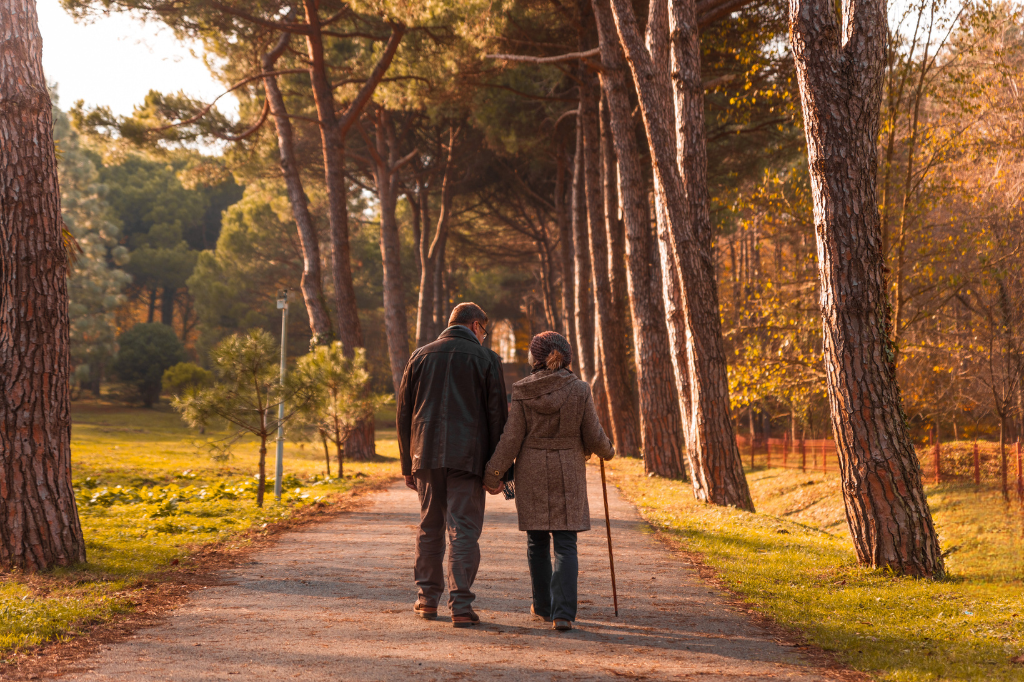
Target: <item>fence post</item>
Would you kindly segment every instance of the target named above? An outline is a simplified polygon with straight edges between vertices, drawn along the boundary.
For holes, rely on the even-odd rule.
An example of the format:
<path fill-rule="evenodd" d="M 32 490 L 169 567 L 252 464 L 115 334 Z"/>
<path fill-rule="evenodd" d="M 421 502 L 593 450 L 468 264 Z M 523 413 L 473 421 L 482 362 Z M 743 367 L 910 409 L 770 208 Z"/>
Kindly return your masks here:
<path fill-rule="evenodd" d="M 980 456 L 978 443 L 976 439 L 974 442 L 973 455 L 974 477 L 974 482 L 976 486 L 980 486 Z"/>
<path fill-rule="evenodd" d="M 1000 452 L 1001 486 L 1003 499 L 1008 502 L 1009 496 L 1007 469 L 1007 455 L 1005 447 L 1005 418 L 1001 417 L 1000 426 Z"/>
<path fill-rule="evenodd" d="M 827 453 L 826 449 L 827 445 L 827 439 L 823 440 L 822 451 L 822 472 L 827 474 Z"/>
<path fill-rule="evenodd" d="M 1024 470 L 1022 470 L 1022 455 L 1020 439 L 1018 438 L 1016 445 L 1017 478 L 1017 489 L 1019 506 L 1024 507 Z"/>
<path fill-rule="evenodd" d="M 787 468 L 788 464 L 788 457 L 789 451 L 794 445 L 792 441 L 790 443 L 790 447 L 783 450 L 783 462 L 782 464 L 783 468 Z"/>
<path fill-rule="evenodd" d="M 806 446 L 805 442 L 803 438 L 801 438 L 800 443 L 801 460 L 802 462 L 801 466 L 802 470 L 806 471 Z"/>

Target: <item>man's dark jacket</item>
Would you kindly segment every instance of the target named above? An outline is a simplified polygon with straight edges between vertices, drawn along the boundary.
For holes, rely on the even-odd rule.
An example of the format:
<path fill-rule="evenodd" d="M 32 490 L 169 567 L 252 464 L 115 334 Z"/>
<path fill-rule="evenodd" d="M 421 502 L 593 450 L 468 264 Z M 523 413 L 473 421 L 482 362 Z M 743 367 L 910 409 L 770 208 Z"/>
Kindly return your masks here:
<path fill-rule="evenodd" d="M 436 340 L 418 349 L 413 353 L 405 370 L 398 396 L 397 423 L 402 471 L 407 476 L 420 469 L 450 468 L 482 475 L 484 463 L 493 455 L 507 419 L 508 409 L 501 360 L 497 354 L 481 345 L 472 331 L 462 326 L 450 326 Z"/>

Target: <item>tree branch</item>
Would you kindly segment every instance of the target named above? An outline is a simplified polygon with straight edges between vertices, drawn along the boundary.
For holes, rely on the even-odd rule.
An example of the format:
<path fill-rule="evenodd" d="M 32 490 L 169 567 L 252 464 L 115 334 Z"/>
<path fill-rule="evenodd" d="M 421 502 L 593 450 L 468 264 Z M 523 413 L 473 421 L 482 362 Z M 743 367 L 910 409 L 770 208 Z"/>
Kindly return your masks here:
<path fill-rule="evenodd" d="M 391 23 L 392 32 L 384 51 L 370 76 L 357 94 L 352 103 L 338 122 L 339 133 L 344 137 L 353 124 L 357 121 L 360 114 L 372 96 L 375 89 L 384 76 L 390 65 L 406 30 L 403 24 Z"/>
<path fill-rule="evenodd" d="M 537 57 L 525 55 L 503 54 L 493 54 L 485 55 L 485 58 L 503 61 L 523 62 L 537 64 L 552 64 L 568 62 L 596 57 L 600 57 L 600 48 L 594 48 L 586 51 L 570 53 L 548 57 Z"/>

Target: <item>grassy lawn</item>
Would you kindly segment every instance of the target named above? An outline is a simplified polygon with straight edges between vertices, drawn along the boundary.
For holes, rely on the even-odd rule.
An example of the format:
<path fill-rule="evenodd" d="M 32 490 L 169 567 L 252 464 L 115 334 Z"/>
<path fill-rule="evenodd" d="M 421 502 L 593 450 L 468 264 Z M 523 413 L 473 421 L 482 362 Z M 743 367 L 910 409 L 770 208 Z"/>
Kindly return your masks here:
<path fill-rule="evenodd" d="M 344 477 L 338 478 L 337 462 L 331 464 L 332 479 L 327 479 L 322 445 L 286 441 L 282 502 L 275 503 L 273 493 L 273 443 L 268 454 L 268 490 L 262 510 L 255 506 L 258 443 L 250 438 L 234 445 L 229 453 L 212 453 L 207 444 L 223 434 L 190 431 L 166 405 L 151 410 L 85 401 L 73 403 L 72 463 L 77 502 L 87 546 L 87 563 L 41 575 L 5 575 L 0 583 L 0 654 L 75 635 L 83 625 L 103 621 L 133 608 L 138 585 L 159 575 L 172 576 L 197 549 L 215 544 L 238 547 L 272 524 L 288 519 L 313 504 L 325 505 L 349 495 L 356 488 L 398 476 L 397 447 L 393 431 L 378 431 L 377 450 L 380 456 L 373 462 L 345 462 Z"/>
<path fill-rule="evenodd" d="M 845 519 L 838 475 L 775 469 L 747 472 L 758 514 L 705 505 L 694 500 L 690 483 L 645 477 L 640 459 L 616 459 L 611 462 L 609 477 L 653 525 L 663 531 L 685 551 L 698 553 L 726 584 L 760 612 L 803 633 L 810 642 L 836 653 L 840 661 L 883 680 L 1023 680 L 1024 666 L 1012 661 L 1024 653 L 1024 524 L 1015 502 L 1008 508 L 995 488 L 986 487 L 977 492 L 972 484 L 954 483 L 926 486 L 943 549 L 958 548 L 946 559 L 950 577 L 942 582 L 901 578 L 857 566 Z"/>

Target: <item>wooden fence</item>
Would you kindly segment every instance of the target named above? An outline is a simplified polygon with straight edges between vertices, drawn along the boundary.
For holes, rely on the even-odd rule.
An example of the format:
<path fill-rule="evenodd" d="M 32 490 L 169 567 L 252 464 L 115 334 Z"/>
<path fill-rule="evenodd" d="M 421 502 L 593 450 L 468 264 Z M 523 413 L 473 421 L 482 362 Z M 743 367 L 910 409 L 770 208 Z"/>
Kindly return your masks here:
<path fill-rule="evenodd" d="M 931 483 L 958 481 L 969 482 L 979 485 L 983 482 L 997 482 L 1006 496 L 1015 491 L 1018 500 L 1024 505 L 1024 449 L 1019 441 L 1001 447 L 999 443 L 956 441 L 947 443 L 935 442 L 917 447 L 916 451 L 925 481 Z M 792 440 L 787 437 L 752 440 L 738 435 L 737 440 L 744 466 L 750 469 L 783 468 L 826 473 L 839 473 L 839 464 L 835 441 L 826 439 Z"/>

